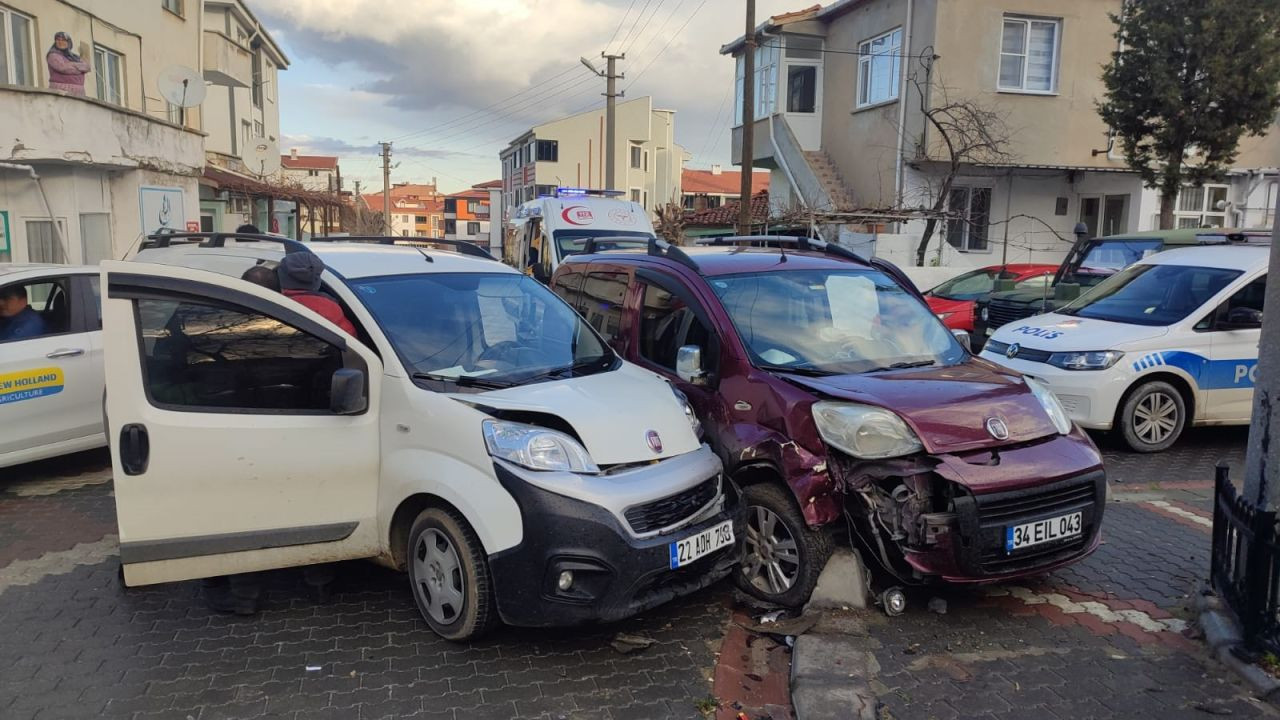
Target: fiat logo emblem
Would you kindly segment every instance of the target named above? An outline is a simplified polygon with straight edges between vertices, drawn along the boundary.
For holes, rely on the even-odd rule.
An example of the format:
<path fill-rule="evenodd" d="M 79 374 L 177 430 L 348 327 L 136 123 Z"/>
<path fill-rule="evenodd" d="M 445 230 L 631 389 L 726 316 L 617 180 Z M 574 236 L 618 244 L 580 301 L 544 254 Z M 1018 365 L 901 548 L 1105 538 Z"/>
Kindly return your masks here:
<path fill-rule="evenodd" d="M 656 453 L 661 453 L 663 450 L 663 445 L 659 434 L 653 430 L 649 430 L 646 435 L 646 441 L 651 450 Z"/>
<path fill-rule="evenodd" d="M 995 439 L 1003 441 L 1009 439 L 1009 431 L 1007 425 L 1002 419 L 993 417 L 986 420 L 986 428 L 991 436 Z"/>
<path fill-rule="evenodd" d="M 1021 348 L 1019 343 L 1014 343 L 1009 345 L 1005 353 L 1007 358 L 1013 359 L 1017 356 L 1021 349 Z"/>

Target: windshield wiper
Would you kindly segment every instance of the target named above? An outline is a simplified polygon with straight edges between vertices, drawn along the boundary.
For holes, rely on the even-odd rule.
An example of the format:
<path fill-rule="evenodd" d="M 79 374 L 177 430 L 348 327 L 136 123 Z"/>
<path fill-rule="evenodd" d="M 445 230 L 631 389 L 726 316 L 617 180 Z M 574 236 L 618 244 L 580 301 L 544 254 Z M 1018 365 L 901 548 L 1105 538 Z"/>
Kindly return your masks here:
<path fill-rule="evenodd" d="M 824 377 L 841 374 L 837 372 L 812 367 L 798 366 L 760 365 L 758 367 L 763 370 L 787 373 L 804 376 L 813 377 Z"/>
<path fill-rule="evenodd" d="M 467 387 L 491 389 L 500 389 L 513 387 L 515 383 L 488 379 L 482 377 L 461 375 L 457 376 L 450 376 L 421 372 L 416 372 L 411 375 L 412 379 L 450 382 L 460 387 Z"/>
<path fill-rule="evenodd" d="M 891 370 L 915 368 L 932 366 L 936 364 L 936 360 L 919 360 L 921 361 L 899 362 L 893 363 L 887 366 L 876 367 L 866 371 L 867 373 Z"/>
<path fill-rule="evenodd" d="M 524 378 L 519 382 L 523 384 L 568 375 L 585 370 L 604 364 L 613 365 L 614 355 L 602 355 L 591 359 L 578 362 L 571 365 L 552 369 Z"/>

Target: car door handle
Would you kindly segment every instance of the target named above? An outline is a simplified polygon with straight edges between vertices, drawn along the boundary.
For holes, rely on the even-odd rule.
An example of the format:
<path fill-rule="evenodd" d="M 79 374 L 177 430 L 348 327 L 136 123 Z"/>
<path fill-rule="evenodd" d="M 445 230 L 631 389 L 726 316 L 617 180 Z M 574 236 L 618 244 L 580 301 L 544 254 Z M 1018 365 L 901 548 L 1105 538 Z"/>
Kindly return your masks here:
<path fill-rule="evenodd" d="M 135 423 L 126 425 L 121 429 L 119 453 L 122 468 L 126 475 L 140 475 L 146 471 L 149 459 L 149 436 L 144 425 Z"/>
<path fill-rule="evenodd" d="M 50 359 L 54 359 L 79 356 L 83 355 L 85 351 L 80 348 L 62 348 L 46 354 L 46 357 Z"/>

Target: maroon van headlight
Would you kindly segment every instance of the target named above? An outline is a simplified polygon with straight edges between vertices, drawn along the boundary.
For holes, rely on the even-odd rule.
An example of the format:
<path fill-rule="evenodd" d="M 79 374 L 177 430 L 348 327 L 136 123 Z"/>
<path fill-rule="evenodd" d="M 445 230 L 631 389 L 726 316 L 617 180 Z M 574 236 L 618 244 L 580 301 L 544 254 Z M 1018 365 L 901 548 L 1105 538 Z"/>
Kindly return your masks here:
<path fill-rule="evenodd" d="M 1070 433 L 1072 426 L 1071 420 L 1059 401 L 1049 388 L 1041 382 L 1030 377 L 1023 376 L 1025 381 L 1032 393 L 1040 403 L 1058 432 L 1064 435 Z"/>
<path fill-rule="evenodd" d="M 812 412 L 818 431 L 826 443 L 854 457 L 862 459 L 884 459 L 912 454 L 922 450 L 922 444 L 914 433 L 898 415 L 886 409 L 846 402 L 820 401 L 813 405 Z"/>

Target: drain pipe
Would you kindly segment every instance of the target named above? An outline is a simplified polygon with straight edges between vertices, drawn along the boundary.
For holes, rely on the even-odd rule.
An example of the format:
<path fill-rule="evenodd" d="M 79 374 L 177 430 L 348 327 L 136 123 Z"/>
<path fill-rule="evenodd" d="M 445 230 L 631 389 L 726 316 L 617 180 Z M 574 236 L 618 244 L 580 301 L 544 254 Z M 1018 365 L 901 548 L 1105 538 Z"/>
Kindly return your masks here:
<path fill-rule="evenodd" d="M 908 74 L 906 70 L 911 60 L 913 32 L 913 0 L 907 0 L 906 9 L 905 38 L 900 62 L 904 66 L 901 74 L 898 115 L 897 142 L 895 164 L 895 203 L 898 208 L 902 208 L 903 200 L 904 175 L 903 168 L 903 155 L 905 147 L 905 131 L 907 96 L 907 80 Z"/>
<path fill-rule="evenodd" d="M 27 173 L 36 185 L 56 236 L 64 254 L 64 261 L 70 263 L 69 249 L 61 228 L 56 218 L 52 212 L 51 206 L 41 180 L 32 165 L 0 162 L 0 169 L 14 170 Z"/>
<path fill-rule="evenodd" d="M 803 206 L 807 209 L 811 209 L 811 203 L 808 202 L 801 191 L 789 166 L 777 142 L 774 130 L 774 116 L 770 114 L 769 121 L 770 139 L 774 155 L 777 159 L 792 189 Z"/>

